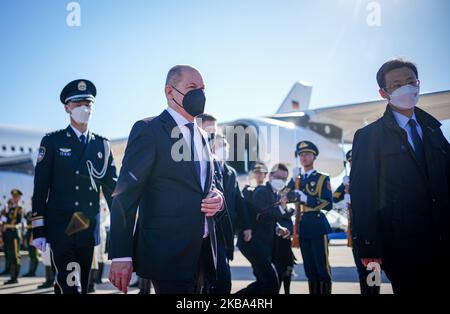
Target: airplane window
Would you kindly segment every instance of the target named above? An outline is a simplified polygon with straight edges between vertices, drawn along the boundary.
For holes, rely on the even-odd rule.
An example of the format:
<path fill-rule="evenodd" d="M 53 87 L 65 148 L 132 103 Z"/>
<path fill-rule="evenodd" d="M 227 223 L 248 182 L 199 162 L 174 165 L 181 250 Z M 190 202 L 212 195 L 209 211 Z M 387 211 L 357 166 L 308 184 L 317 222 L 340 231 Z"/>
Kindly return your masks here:
<path fill-rule="evenodd" d="M 7 148 L 4 144 L 2 147 L 2 151 L 6 151 L 7 149 Z"/>
<path fill-rule="evenodd" d="M 25 151 L 23 147 L 20 147 L 20 151 L 23 153 Z"/>
<path fill-rule="evenodd" d="M 11 146 L 11 151 L 15 152 L 16 149 L 15 146 Z"/>
<path fill-rule="evenodd" d="M 33 151 L 31 147 L 29 148 L 28 149 L 29 153 L 32 153 Z"/>

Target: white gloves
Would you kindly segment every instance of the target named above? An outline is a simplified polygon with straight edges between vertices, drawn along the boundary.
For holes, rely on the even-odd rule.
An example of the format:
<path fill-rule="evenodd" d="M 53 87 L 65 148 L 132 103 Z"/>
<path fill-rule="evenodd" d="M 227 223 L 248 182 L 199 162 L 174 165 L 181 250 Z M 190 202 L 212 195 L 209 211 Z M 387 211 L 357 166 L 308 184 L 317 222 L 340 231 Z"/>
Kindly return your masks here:
<path fill-rule="evenodd" d="M 33 239 L 32 244 L 34 246 L 40 250 L 40 251 L 45 252 L 46 250 L 46 238 L 42 237 L 41 238 Z"/>
<path fill-rule="evenodd" d="M 0 221 L 4 223 L 7 223 L 7 217 L 5 216 L 1 216 Z"/>
<path fill-rule="evenodd" d="M 345 194 L 344 197 L 345 202 L 348 204 L 352 203 L 351 202 L 351 198 L 350 194 Z"/>
<path fill-rule="evenodd" d="M 349 176 L 344 176 L 343 179 L 343 184 L 346 186 L 350 185 L 350 180 Z"/>
<path fill-rule="evenodd" d="M 307 195 L 303 192 L 299 190 L 295 190 L 295 192 L 298 196 L 299 194 L 300 200 L 303 203 L 307 203 Z"/>

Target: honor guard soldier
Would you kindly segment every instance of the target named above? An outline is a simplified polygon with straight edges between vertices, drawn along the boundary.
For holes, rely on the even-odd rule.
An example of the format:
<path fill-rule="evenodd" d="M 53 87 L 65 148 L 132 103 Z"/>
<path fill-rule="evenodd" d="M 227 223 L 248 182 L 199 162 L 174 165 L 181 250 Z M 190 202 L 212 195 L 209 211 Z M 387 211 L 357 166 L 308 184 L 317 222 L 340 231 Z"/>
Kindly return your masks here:
<path fill-rule="evenodd" d="M 28 273 L 23 276 L 26 277 L 34 277 L 36 276 L 36 272 L 39 262 L 38 255 L 39 257 L 38 249 L 34 246 L 32 244 L 33 237 L 32 236 L 32 213 L 30 210 L 25 216 L 26 223 L 26 227 L 25 240 L 29 258 L 29 268 Z"/>
<path fill-rule="evenodd" d="M 328 254 L 328 234 L 332 232 L 331 228 L 325 216 L 321 211 L 324 210 L 328 211 L 332 209 L 332 194 L 329 176 L 319 172 L 314 169 L 314 162 L 319 154 L 318 148 L 312 143 L 308 141 L 300 141 L 296 147 L 295 156 L 300 159 L 301 166 L 303 167 L 304 173 L 293 178 L 287 186 L 295 192 L 295 201 L 300 204 L 295 223 L 297 227 L 301 253 L 303 258 L 305 272 L 309 285 L 309 290 L 311 294 L 331 294 L 331 275 Z"/>
<path fill-rule="evenodd" d="M 3 226 L 3 232 L 6 250 L 5 254 L 7 259 L 6 265 L 9 265 L 9 272 L 11 279 L 5 282 L 5 285 L 18 283 L 17 279 L 20 272 L 20 244 L 19 227 L 23 216 L 23 209 L 20 205 L 20 199 L 22 195 L 21 191 L 17 189 L 12 189 L 11 194 L 12 198 L 8 202 L 8 207 Z"/>
<path fill-rule="evenodd" d="M 342 183 L 333 194 L 333 198 L 334 204 L 345 200 L 345 204 L 347 209 L 348 215 L 348 226 L 347 233 L 348 243 L 347 245 L 352 248 L 352 251 L 355 262 L 357 268 L 360 285 L 360 290 L 362 295 L 376 295 L 380 293 L 380 286 L 376 285 L 370 286 L 367 283 L 367 278 L 371 271 L 368 271 L 364 266 L 361 261 L 360 255 L 357 247 L 353 241 L 352 226 L 352 213 L 350 191 L 350 181 L 348 176 L 345 176 Z M 351 168 L 352 160 L 352 149 L 346 153 L 346 159 Z"/>
<path fill-rule="evenodd" d="M 66 128 L 46 135 L 42 140 L 39 150 L 35 172 L 34 189 L 32 202 L 33 212 L 33 244 L 42 251 L 46 251 L 46 242 L 50 243 L 51 257 L 56 270 L 55 287 L 55 294 L 83 294 L 87 293 L 89 275 L 93 257 L 94 247 L 99 242 L 100 208 L 100 194 L 102 190 L 110 207 L 111 195 L 115 187 L 117 176 L 109 141 L 105 138 L 90 131 L 88 127 L 96 94 L 96 89 L 93 83 L 87 80 L 75 80 L 66 85 L 62 91 L 60 97 L 66 111 L 70 116 L 70 125 Z"/>

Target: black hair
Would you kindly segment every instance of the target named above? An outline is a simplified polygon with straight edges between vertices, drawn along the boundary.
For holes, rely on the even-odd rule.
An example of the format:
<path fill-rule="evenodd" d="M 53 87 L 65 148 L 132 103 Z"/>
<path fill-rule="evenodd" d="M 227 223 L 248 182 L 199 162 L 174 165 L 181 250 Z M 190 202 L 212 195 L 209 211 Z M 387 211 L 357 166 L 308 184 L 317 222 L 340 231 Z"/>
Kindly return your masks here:
<path fill-rule="evenodd" d="M 409 61 L 400 58 L 396 58 L 391 60 L 384 63 L 378 71 L 376 77 L 378 84 L 381 89 L 385 89 L 386 87 L 386 77 L 385 77 L 387 73 L 393 70 L 406 67 L 407 68 L 411 69 L 415 74 L 418 79 L 418 73 L 417 66 L 413 63 Z"/>

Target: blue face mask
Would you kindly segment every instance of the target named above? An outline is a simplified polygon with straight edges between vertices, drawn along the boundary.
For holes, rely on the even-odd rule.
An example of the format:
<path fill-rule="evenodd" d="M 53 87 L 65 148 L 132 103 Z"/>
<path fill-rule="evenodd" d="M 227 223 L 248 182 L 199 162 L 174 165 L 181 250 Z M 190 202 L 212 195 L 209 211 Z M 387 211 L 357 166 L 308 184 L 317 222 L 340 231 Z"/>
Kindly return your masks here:
<path fill-rule="evenodd" d="M 206 102 L 206 98 L 203 89 L 196 89 L 192 90 L 185 94 L 181 93 L 178 89 L 172 86 L 177 92 L 184 96 L 183 101 L 183 105 L 181 105 L 174 99 L 173 99 L 175 103 L 186 111 L 190 116 L 194 117 L 204 113 L 205 104 Z"/>

